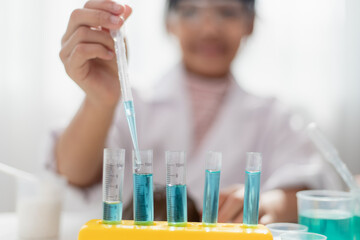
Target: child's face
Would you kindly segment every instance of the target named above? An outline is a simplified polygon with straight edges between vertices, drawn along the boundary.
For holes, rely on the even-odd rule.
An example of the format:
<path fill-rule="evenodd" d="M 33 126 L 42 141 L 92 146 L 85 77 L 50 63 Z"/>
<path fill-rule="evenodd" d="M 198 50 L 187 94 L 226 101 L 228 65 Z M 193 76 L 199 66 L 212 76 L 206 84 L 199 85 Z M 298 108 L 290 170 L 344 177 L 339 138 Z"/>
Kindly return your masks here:
<path fill-rule="evenodd" d="M 252 33 L 254 16 L 246 7 L 237 0 L 182 0 L 170 15 L 168 21 L 168 28 L 179 40 L 182 51 L 183 60 L 187 68 L 195 73 L 210 77 L 219 77 L 228 73 L 232 61 L 236 55 L 238 49 L 242 38 Z"/>

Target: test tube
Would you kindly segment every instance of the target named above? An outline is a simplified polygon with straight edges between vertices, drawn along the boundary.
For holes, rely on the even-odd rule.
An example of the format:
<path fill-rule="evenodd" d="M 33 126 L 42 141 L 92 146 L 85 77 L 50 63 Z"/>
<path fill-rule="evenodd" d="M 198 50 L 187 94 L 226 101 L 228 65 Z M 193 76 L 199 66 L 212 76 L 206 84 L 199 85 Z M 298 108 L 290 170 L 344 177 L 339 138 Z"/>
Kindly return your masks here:
<path fill-rule="evenodd" d="M 245 187 L 244 200 L 243 219 L 243 223 L 247 225 L 258 225 L 259 207 L 260 184 L 261 166 L 262 162 L 262 158 L 261 153 L 249 152 L 247 154 L 247 158 L 245 176 Z"/>
<path fill-rule="evenodd" d="M 169 226 L 176 226 L 180 227 L 182 226 L 186 226 L 187 222 L 187 204 L 186 181 L 186 161 L 185 152 L 179 151 L 167 151 L 165 155 L 166 159 L 166 188 L 167 210 L 167 220 Z"/>
<path fill-rule="evenodd" d="M 219 152 L 208 152 L 205 165 L 205 185 L 204 190 L 203 209 L 202 220 L 203 224 L 209 226 L 217 224 L 218 213 L 219 199 L 219 194 L 220 176 L 221 166 L 222 154 Z"/>
<path fill-rule="evenodd" d="M 104 149 L 103 174 L 103 223 L 108 224 L 120 224 L 122 217 L 122 196 L 123 184 L 125 161 L 125 149 L 109 149 Z"/>
<path fill-rule="evenodd" d="M 153 150 L 145 150 L 137 152 L 140 156 L 140 161 L 137 160 L 137 156 L 136 152 L 132 151 L 133 173 L 133 200 L 134 220 L 136 225 L 152 225 L 154 220 L 154 213 L 153 190 Z"/>

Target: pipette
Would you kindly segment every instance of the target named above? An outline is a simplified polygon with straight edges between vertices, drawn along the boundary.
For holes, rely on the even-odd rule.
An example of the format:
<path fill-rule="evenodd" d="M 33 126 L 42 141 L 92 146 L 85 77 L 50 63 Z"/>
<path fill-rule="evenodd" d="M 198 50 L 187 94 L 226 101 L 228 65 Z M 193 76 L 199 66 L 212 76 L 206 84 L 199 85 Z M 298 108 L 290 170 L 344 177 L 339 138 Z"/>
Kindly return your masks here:
<path fill-rule="evenodd" d="M 166 154 L 166 184 L 166 190 L 167 212 L 167 220 L 169 226 L 186 226 L 187 222 L 187 204 L 186 181 L 186 165 L 185 152 L 177 152 L 167 151 Z"/>
<path fill-rule="evenodd" d="M 103 175 L 103 223 L 108 224 L 120 224 L 122 217 L 122 204 L 123 200 L 122 198 L 123 184 L 125 161 L 125 149 L 104 149 Z"/>
<path fill-rule="evenodd" d="M 124 103 L 125 113 L 129 127 L 134 149 L 136 154 L 136 159 L 137 163 L 140 163 L 140 159 L 138 142 L 137 135 L 135 116 L 135 112 L 133 99 L 130 82 L 129 81 L 129 77 L 127 60 L 124 33 L 124 25 L 121 29 L 117 30 L 111 30 L 111 35 L 114 41 L 115 50 L 117 58 L 118 72 L 121 87 L 122 97 Z"/>
<path fill-rule="evenodd" d="M 220 178 L 221 165 L 222 155 L 220 152 L 208 152 L 206 160 L 205 181 L 203 205 L 203 209 L 202 220 L 203 224 L 207 226 L 215 225 L 217 223 L 218 215 L 219 198 Z"/>
<path fill-rule="evenodd" d="M 24 171 L 7 165 L 2 163 L 0 163 L 0 171 L 11 176 L 15 177 L 19 179 L 22 179 L 30 181 L 39 181 L 39 179 L 34 175 L 30 173 Z"/>
<path fill-rule="evenodd" d="M 350 190 L 355 191 L 359 191 L 359 188 L 352 175 L 344 162 L 340 158 L 337 150 L 323 134 L 319 129 L 315 123 L 310 123 L 307 128 L 307 132 L 310 138 L 315 145 L 329 163 L 333 165 L 349 188 Z"/>
<path fill-rule="evenodd" d="M 247 225 L 258 225 L 259 210 L 259 206 L 260 184 L 260 178 L 261 172 L 262 158 L 260 153 L 252 152 L 248 152 L 247 157 L 245 183 L 244 203 L 243 216 L 243 223 Z"/>
<path fill-rule="evenodd" d="M 348 187 L 353 195 L 355 196 L 355 208 L 354 212 L 355 214 L 354 218 L 354 222 L 359 222 L 360 216 L 360 188 L 357 184 L 354 178 L 344 162 L 342 160 L 339 155 L 337 150 L 319 129 L 315 123 L 310 123 L 307 128 L 307 132 L 310 138 L 315 145 L 329 163 L 333 165 L 333 166 L 337 171 Z M 355 231 L 355 235 L 360 239 L 360 231 Z"/>
<path fill-rule="evenodd" d="M 153 163 L 152 165 L 153 157 L 153 150 L 147 150 L 145 151 L 140 151 L 140 165 L 135 160 L 136 158 L 133 150 L 133 200 L 134 220 L 136 225 L 153 225 L 154 217 L 153 182 Z"/>

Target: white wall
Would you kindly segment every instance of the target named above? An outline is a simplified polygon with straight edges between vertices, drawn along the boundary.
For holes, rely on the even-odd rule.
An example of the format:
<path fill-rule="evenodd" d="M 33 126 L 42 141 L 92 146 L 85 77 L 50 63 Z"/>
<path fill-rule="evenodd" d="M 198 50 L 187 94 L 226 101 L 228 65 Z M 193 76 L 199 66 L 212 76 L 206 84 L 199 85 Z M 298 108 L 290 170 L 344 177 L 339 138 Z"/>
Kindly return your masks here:
<path fill-rule="evenodd" d="M 344 69 L 345 73 L 339 81 L 341 81 L 341 91 L 342 95 L 340 103 L 341 109 L 339 112 L 336 132 L 339 137 L 337 142 L 341 152 L 347 160 L 351 170 L 360 174 L 360 94 L 360 13 L 360 1 L 356 0 L 347 0 L 347 19 L 345 31 L 345 54 Z"/>
<path fill-rule="evenodd" d="M 68 17 L 72 9 L 81 6 L 80 1 L 69 1 L 24 0 L 20 1 L 2 1 L 0 20 L 4 26 L 1 31 L 0 44 L 0 51 L 2 55 L 0 59 L 0 110 L 1 114 L 0 123 L 0 161 L 34 173 L 38 167 L 39 160 L 43 152 L 44 140 L 51 125 L 55 123 L 59 118 L 70 114 L 75 108 L 81 97 L 81 93 L 67 78 L 58 56 L 61 36 L 65 29 Z M 15 184 L 13 179 L 0 173 L 0 211 L 14 210 Z M 69 102 L 75 102 L 74 106 Z"/>
<path fill-rule="evenodd" d="M 40 31 L 35 30 L 36 34 L 32 34 L 32 29 L 41 24 L 40 18 L 35 18 L 26 22 L 24 16 L 30 17 L 30 12 L 37 12 L 36 8 L 41 7 L 40 1 L 33 1 L 29 3 L 19 1 L 13 2 L 3 0 L 2 4 L 0 17 L 1 21 L 6 27 L 1 30 L 0 51 L 2 54 L 0 61 L 0 77 L 1 81 L 0 86 L 0 108 L 1 112 L 0 129 L 1 134 L 0 141 L 0 161 L 11 164 L 14 166 L 29 170 L 34 170 L 34 165 L 32 161 L 34 158 L 34 153 L 38 147 L 37 143 L 39 139 L 36 137 L 41 127 L 39 117 L 40 111 L 41 99 L 38 97 L 41 91 L 41 74 L 40 67 L 34 67 L 34 62 L 38 62 L 38 66 L 42 64 L 42 54 L 37 52 L 41 49 L 41 44 L 43 37 Z M 14 180 L 8 177 L 0 174 L 0 211 L 12 209 L 14 205 Z M 21 36 L 27 37 L 22 40 Z"/>
<path fill-rule="evenodd" d="M 245 43 L 245 47 L 234 65 L 234 72 L 245 88 L 261 95 L 276 95 L 299 109 L 306 109 L 334 141 L 354 173 L 360 173 L 360 131 L 359 127 L 360 113 L 360 72 L 359 68 L 360 58 L 360 6 L 358 0 L 258 0 L 258 14 L 256 28 L 253 36 Z M 39 159 L 43 156 L 44 140 L 51 126 L 62 120 L 68 121 L 77 108 L 82 98 L 82 93 L 74 83 L 67 77 L 58 55 L 60 48 L 60 40 L 65 30 L 71 10 L 83 6 L 85 0 L 65 0 L 59 1 L 37 0 L 19 0 L 17 1 L 2 1 L 0 11 L 0 20 L 2 24 L 0 35 L 0 122 L 0 161 L 32 172 L 36 171 Z M 147 0 L 128 0 L 134 8 L 134 14 L 128 23 L 127 29 L 130 53 L 130 71 L 135 85 L 149 85 L 169 67 L 178 61 L 179 55 L 176 44 L 164 30 L 163 15 L 164 0 L 151 1 Z M 14 211 L 14 180 L 0 173 L 0 211 Z"/>

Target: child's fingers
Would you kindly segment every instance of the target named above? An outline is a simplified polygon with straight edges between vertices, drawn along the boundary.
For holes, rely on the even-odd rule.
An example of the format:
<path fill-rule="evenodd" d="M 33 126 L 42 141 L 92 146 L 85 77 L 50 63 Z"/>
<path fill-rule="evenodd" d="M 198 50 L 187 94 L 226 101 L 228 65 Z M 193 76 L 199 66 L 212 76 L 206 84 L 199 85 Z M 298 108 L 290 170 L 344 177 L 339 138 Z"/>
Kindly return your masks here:
<path fill-rule="evenodd" d="M 108 1 L 90 0 L 92 1 L 88 1 L 85 5 L 84 8 L 107 11 L 115 15 L 122 15 L 123 19 L 125 20 L 130 16 L 132 12 L 132 8 L 130 6 L 126 5 L 121 5 L 113 1 Z"/>
<path fill-rule="evenodd" d="M 259 218 L 260 218 L 266 214 L 266 213 L 263 207 L 260 206 L 259 209 Z"/>
<path fill-rule="evenodd" d="M 219 222 L 227 222 L 231 221 L 236 218 L 237 215 L 242 211 L 243 207 L 243 194 L 241 190 L 238 190 L 230 195 L 225 201 L 222 206 L 219 210 L 219 212 L 218 216 Z"/>
<path fill-rule="evenodd" d="M 243 221 L 243 211 L 240 211 L 240 213 L 238 213 L 234 220 L 231 222 L 236 223 L 242 223 Z"/>
<path fill-rule="evenodd" d="M 123 14 L 124 10 L 124 6 L 112 1 L 106 1 L 92 0 L 85 3 L 84 8 L 101 10 L 106 11 L 115 15 L 119 15 Z"/>
<path fill-rule="evenodd" d="M 85 43 L 81 43 L 76 46 L 73 50 L 70 57 L 68 62 L 67 62 L 69 70 L 72 71 L 76 72 L 77 70 L 82 68 L 89 60 L 97 58 L 105 60 L 110 60 L 114 57 L 114 53 L 110 51 L 104 46 L 100 44 Z"/>
<path fill-rule="evenodd" d="M 274 216 L 273 216 L 270 214 L 267 214 L 263 215 L 261 218 L 260 216 L 259 223 L 265 225 L 272 223 L 276 222 L 275 221 Z"/>
<path fill-rule="evenodd" d="M 125 20 L 123 16 L 115 15 L 105 11 L 100 10 L 88 9 L 78 9 L 73 11 L 71 15 L 67 30 L 62 40 L 62 43 L 66 42 L 75 31 L 75 30 L 81 26 L 94 27 L 103 27 L 109 29 L 116 29 L 120 28 L 123 24 Z"/>
<path fill-rule="evenodd" d="M 125 20 L 130 16 L 132 12 L 132 8 L 130 6 L 126 5 L 124 5 L 124 11 L 123 16 Z"/>
<path fill-rule="evenodd" d="M 114 43 L 112 38 L 108 32 L 102 31 L 93 30 L 87 27 L 83 26 L 81 28 L 80 26 L 65 44 L 64 42 L 60 55 L 63 58 L 67 58 L 71 54 L 73 50 L 76 46 L 77 45 L 81 43 L 89 43 L 100 44 L 104 46 L 109 50 L 114 51 Z"/>
<path fill-rule="evenodd" d="M 236 185 L 232 185 L 222 190 L 219 195 L 219 208 L 221 208 L 223 204 L 230 195 L 238 190 L 238 189 L 243 188 L 243 185 L 239 184 L 234 184 Z"/>

